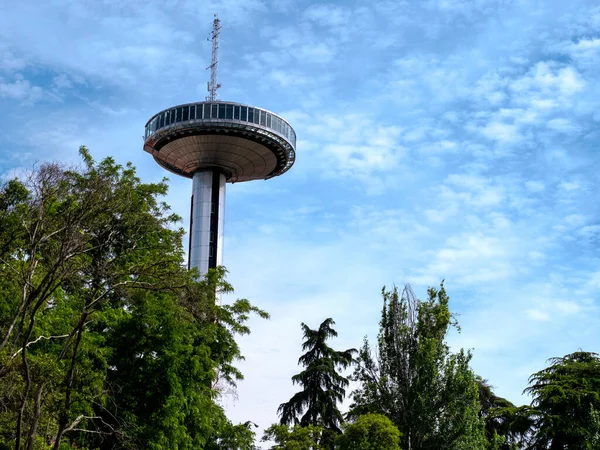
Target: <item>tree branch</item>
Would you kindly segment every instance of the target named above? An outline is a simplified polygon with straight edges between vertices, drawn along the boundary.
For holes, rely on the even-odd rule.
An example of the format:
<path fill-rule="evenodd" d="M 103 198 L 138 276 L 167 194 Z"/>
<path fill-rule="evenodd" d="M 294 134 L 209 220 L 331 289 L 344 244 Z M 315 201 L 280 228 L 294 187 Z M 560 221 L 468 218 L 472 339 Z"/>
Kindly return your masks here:
<path fill-rule="evenodd" d="M 33 341 L 27 343 L 24 347 L 27 348 L 43 339 L 47 340 L 65 338 L 69 336 L 69 334 L 63 334 L 65 335 L 49 336 L 44 336 L 42 335 Z M 11 356 L 11 360 L 17 356 L 22 352 L 23 348 L 22 346 L 20 349 Z"/>

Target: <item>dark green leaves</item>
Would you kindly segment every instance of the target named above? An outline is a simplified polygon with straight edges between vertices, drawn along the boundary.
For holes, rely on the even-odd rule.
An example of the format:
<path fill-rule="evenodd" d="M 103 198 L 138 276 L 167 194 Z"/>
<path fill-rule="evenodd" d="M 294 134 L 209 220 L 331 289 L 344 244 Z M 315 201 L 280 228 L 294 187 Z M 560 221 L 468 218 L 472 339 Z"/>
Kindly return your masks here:
<path fill-rule="evenodd" d="M 348 385 L 348 380 L 337 372 L 346 368 L 353 362 L 353 356 L 357 350 L 336 351 L 327 345 L 326 341 L 332 337 L 336 337 L 337 333 L 332 326 L 336 323 L 329 317 L 315 331 L 305 324 L 301 324 L 305 339 L 302 347 L 305 352 L 299 359 L 299 363 L 306 368 L 292 378 L 293 382 L 302 386 L 303 390 L 297 393 L 286 403 L 281 404 L 278 411 L 281 417 L 281 424 L 289 425 L 314 426 L 320 426 L 335 432 L 339 432 L 342 416 L 336 405 L 345 398 L 345 389 Z"/>
<path fill-rule="evenodd" d="M 600 360 L 596 353 L 580 351 L 559 358 L 549 359 L 550 366 L 530 376 L 530 386 L 524 390 L 533 397 L 532 407 L 528 412 L 528 417 L 533 423 L 534 430 L 528 449 L 595 449 L 600 447 L 600 422 L 598 414 L 600 410 Z"/>

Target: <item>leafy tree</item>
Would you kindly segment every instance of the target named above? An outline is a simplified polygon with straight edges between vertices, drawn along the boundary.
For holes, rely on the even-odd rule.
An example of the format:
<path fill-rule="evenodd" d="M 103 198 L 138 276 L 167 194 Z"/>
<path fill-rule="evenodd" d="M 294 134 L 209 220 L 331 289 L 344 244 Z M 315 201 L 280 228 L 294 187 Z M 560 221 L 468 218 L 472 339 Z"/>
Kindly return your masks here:
<path fill-rule="evenodd" d="M 401 296 L 396 288 L 391 291 L 382 290 L 384 302 L 378 338 L 378 352 L 374 355 L 367 339 L 359 353 L 358 362 L 352 378 L 361 385 L 352 394 L 353 402 L 348 417 L 356 417 L 369 412 L 374 412 L 387 415 L 401 432 L 400 447 L 407 450 L 484 449 L 486 445 L 482 421 L 479 417 L 478 387 L 473 372 L 469 369 L 470 353 L 462 351 L 452 354 L 444 338 L 451 327 L 458 327 L 448 308 L 448 297 L 442 284 L 440 289 L 429 288 L 427 301 L 421 301 L 416 298 L 409 286 L 404 287 Z"/>
<path fill-rule="evenodd" d="M 272 450 L 325 450 L 325 447 L 320 444 L 323 436 L 323 428 L 319 426 L 311 425 L 304 426 L 296 425 L 292 427 L 282 424 L 274 424 L 265 431 L 262 441 L 274 441 L 276 444 L 269 448 Z"/>
<path fill-rule="evenodd" d="M 400 433 L 388 417 L 378 414 L 369 413 L 358 417 L 355 422 L 344 425 L 344 432 L 339 439 L 339 450 L 399 450 Z"/>
<path fill-rule="evenodd" d="M 257 428 L 259 426 L 250 421 L 236 425 L 229 423 L 220 432 L 220 434 L 217 440 L 213 440 L 204 447 L 205 450 L 261 450 L 255 446 L 255 433 L 252 428 L 252 425 Z"/>
<path fill-rule="evenodd" d="M 600 407 L 600 359 L 596 353 L 578 351 L 560 358 L 549 359 L 550 366 L 532 375 L 529 380 L 529 386 L 524 392 L 533 396 L 532 408 L 529 412 L 534 430 L 527 448 L 533 450 L 543 449 L 560 450 L 588 450 L 600 448 L 600 422 L 598 414 Z"/>
<path fill-rule="evenodd" d="M 292 377 L 293 382 L 301 385 L 303 389 L 297 393 L 286 403 L 281 404 L 278 409 L 282 425 L 321 426 L 326 430 L 335 433 L 339 433 L 342 416 L 337 406 L 345 397 L 345 389 L 349 383 L 347 378 L 338 373 L 338 369 L 346 369 L 353 361 L 354 349 L 339 351 L 334 350 L 325 343 L 330 337 L 337 337 L 337 332 L 331 327 L 336 323 L 329 317 L 321 324 L 317 330 L 310 329 L 305 323 L 301 324 L 305 340 L 302 346 L 304 353 L 299 359 L 299 363 L 306 367 L 303 371 Z"/>
<path fill-rule="evenodd" d="M 216 400 L 220 392 L 216 389 L 217 379 L 233 384 L 242 376 L 229 362 L 240 357 L 238 347 L 233 339 L 234 333 L 248 333 L 238 317 L 254 310 L 245 300 L 221 307 L 215 304 L 214 291 L 229 291 L 230 287 L 221 281 L 223 274 L 216 270 L 195 287 L 194 304 L 185 309 L 178 307 L 178 299 L 171 296 L 153 294 L 147 298 L 143 294 L 138 297 L 129 314 L 117 323 L 108 343 L 112 353 L 109 361 L 108 386 L 114 386 L 113 397 L 114 409 L 129 418 L 127 438 L 134 448 L 219 448 L 224 441 L 230 443 L 232 448 L 248 448 L 241 441 L 251 440 L 252 435 L 246 427 L 233 425 L 226 418 Z M 111 414 L 103 414 L 106 423 L 112 423 Z"/>
<path fill-rule="evenodd" d="M 485 429 L 489 450 L 515 450 L 525 448 L 531 436 L 534 424 L 532 418 L 533 409 L 528 406 L 517 407 L 509 401 L 501 397 L 495 395 L 487 381 L 478 376 L 476 378 L 479 386 L 480 412 L 480 416 L 485 422 Z"/>
<path fill-rule="evenodd" d="M 480 409 L 479 417 L 485 421 L 485 435 L 488 442 L 488 446 L 490 450 L 498 449 L 503 450 L 510 450 L 513 439 L 510 426 L 511 422 L 506 412 L 514 409 L 516 407 L 509 401 L 496 395 L 487 381 L 476 375 L 476 381 L 478 385 Z"/>
<path fill-rule="evenodd" d="M 183 449 L 201 448 L 219 440 L 230 425 L 217 401 L 219 392 L 214 384 L 216 373 L 225 383 L 233 383 L 242 376 L 232 364 L 242 356 L 233 336 L 250 332 L 245 323 L 250 313 L 267 316 L 244 299 L 223 307 L 215 305 L 215 294 L 232 289 L 224 280 L 224 269 L 219 269 L 200 282 L 184 267 L 183 230 L 175 226 L 179 219 L 160 198 L 167 193 L 167 182 L 142 184 L 130 163 L 123 167 L 108 158 L 96 164 L 86 149 L 81 148 L 83 167 L 66 169 L 57 164 L 43 164 L 24 180 L 13 180 L 0 187 L 0 448 L 25 449 L 110 449 L 114 448 Z"/>

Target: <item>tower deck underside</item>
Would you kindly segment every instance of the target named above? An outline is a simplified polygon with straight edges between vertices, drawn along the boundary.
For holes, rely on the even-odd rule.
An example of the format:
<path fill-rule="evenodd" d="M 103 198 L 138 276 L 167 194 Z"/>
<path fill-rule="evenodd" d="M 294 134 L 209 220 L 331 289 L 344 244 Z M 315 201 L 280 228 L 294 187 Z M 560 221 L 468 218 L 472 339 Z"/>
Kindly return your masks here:
<path fill-rule="evenodd" d="M 270 178 L 286 172 L 295 161 L 295 133 L 287 122 L 270 112 L 256 108 L 238 104 L 217 102 L 202 102 L 172 108 L 157 114 L 147 123 L 144 149 L 151 154 L 159 164 L 168 170 L 191 179 L 196 171 L 217 168 L 226 176 L 228 182 L 238 182 Z"/>
<path fill-rule="evenodd" d="M 232 134 L 218 134 L 219 130 L 215 130 L 210 134 L 191 134 L 195 131 L 203 132 L 208 130 L 192 130 L 182 132 L 177 136 L 170 136 L 158 150 L 154 146 L 152 153 L 156 161 L 166 169 L 186 177 L 192 177 L 195 172 L 207 168 L 220 168 L 226 176 L 229 181 L 238 182 L 269 178 L 282 169 L 285 163 L 285 158 L 277 151 L 283 152 L 277 146 L 270 142 L 257 142 L 247 136 Z"/>

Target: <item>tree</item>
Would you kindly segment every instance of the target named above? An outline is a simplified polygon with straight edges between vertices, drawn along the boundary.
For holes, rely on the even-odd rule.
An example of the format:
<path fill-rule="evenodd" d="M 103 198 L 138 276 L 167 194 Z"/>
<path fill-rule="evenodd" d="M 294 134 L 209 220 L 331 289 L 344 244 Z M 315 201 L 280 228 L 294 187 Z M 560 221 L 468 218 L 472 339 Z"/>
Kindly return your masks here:
<path fill-rule="evenodd" d="M 355 422 L 344 425 L 344 432 L 339 439 L 339 450 L 399 450 L 400 433 L 388 417 L 380 414 L 369 413 L 358 417 Z"/>
<path fill-rule="evenodd" d="M 600 359 L 596 353 L 580 351 L 558 358 L 550 358 L 550 366 L 534 374 L 529 379 L 529 387 L 524 391 L 533 397 L 530 414 L 534 430 L 527 448 L 533 450 L 549 449 L 554 450 L 579 450 L 600 448 L 600 422 L 598 414 L 600 410 Z"/>
<path fill-rule="evenodd" d="M 506 436 L 508 433 L 506 429 L 507 422 L 503 416 L 494 414 L 498 409 L 507 407 L 514 408 L 514 405 L 506 399 L 496 396 L 487 380 L 476 375 L 476 381 L 478 385 L 479 398 L 480 408 L 479 417 L 484 420 L 485 426 L 485 435 L 488 442 L 488 446 L 490 450 L 500 449 L 505 450 L 510 449 L 507 442 Z"/>
<path fill-rule="evenodd" d="M 489 450 L 516 450 L 526 448 L 527 444 L 531 438 L 534 426 L 533 415 L 534 410 L 529 406 L 523 406 L 517 407 L 509 401 L 499 396 L 495 395 L 487 381 L 478 376 L 476 378 L 479 388 L 480 408 L 480 416 L 485 422 L 485 430 Z"/>
<path fill-rule="evenodd" d="M 304 353 L 299 359 L 299 363 L 306 367 L 303 371 L 292 377 L 293 382 L 301 385 L 303 389 L 297 393 L 287 402 L 280 405 L 278 411 L 281 417 L 281 425 L 320 426 L 329 431 L 336 433 L 341 431 L 339 427 L 343 418 L 337 406 L 345 397 L 345 389 L 349 383 L 347 378 L 338 373 L 338 369 L 346 369 L 353 361 L 353 356 L 357 350 L 335 351 L 325 343 L 330 337 L 337 337 L 337 332 L 331 327 L 336 323 L 329 317 L 315 330 L 310 329 L 305 323 L 301 324 L 305 340 L 302 346 Z"/>
<path fill-rule="evenodd" d="M 250 332 L 245 324 L 249 314 L 267 315 L 244 299 L 222 307 L 215 305 L 215 294 L 232 289 L 224 280 L 225 271 L 221 267 L 199 282 L 184 266 L 183 229 L 175 227 L 179 219 L 160 198 L 167 193 L 167 182 L 143 184 L 131 164 L 120 166 L 109 157 L 96 164 L 85 147 L 80 149 L 84 166 L 70 169 L 56 164 L 43 164 L 23 180 L 12 180 L 0 188 L 0 449 L 104 449 L 115 448 L 184 449 L 199 448 L 210 442 L 217 442 L 230 424 L 216 401 L 219 393 L 214 384 L 216 374 L 230 384 L 242 376 L 232 364 L 241 357 L 234 335 Z"/>
<path fill-rule="evenodd" d="M 211 273 L 194 288 L 196 292 L 189 298 L 179 299 L 170 295 L 139 296 L 130 313 L 116 324 L 108 344 L 112 352 L 109 362 L 110 369 L 106 380 L 112 394 L 114 409 L 130 419 L 125 424 L 128 431 L 126 436 L 134 448 L 166 449 L 171 448 L 203 448 L 207 449 L 228 448 L 247 449 L 253 435 L 247 427 L 230 424 L 217 401 L 220 393 L 217 385 L 222 382 L 233 384 L 242 376 L 230 363 L 240 357 L 239 349 L 233 338 L 235 334 L 245 334 L 250 331 L 243 325 L 243 317 L 252 312 L 262 313 L 244 300 L 222 307 L 215 304 L 214 291 L 227 292 L 231 289 L 222 279 L 224 272 L 220 269 Z M 184 301 L 194 300 L 184 310 L 177 304 Z M 112 423 L 110 414 L 106 414 L 105 421 Z"/>
<path fill-rule="evenodd" d="M 462 351 L 452 354 L 444 338 L 451 327 L 458 327 L 448 308 L 448 297 L 442 283 L 441 289 L 429 288 L 427 301 L 419 301 L 407 285 L 400 295 L 396 287 L 390 291 L 382 290 L 384 302 L 378 338 L 378 353 L 374 354 L 367 339 L 359 353 L 358 362 L 352 378 L 359 383 L 359 388 L 352 393 L 353 402 L 348 417 L 356 417 L 369 412 L 374 412 L 387 415 L 402 434 L 400 441 L 401 448 L 409 450 L 481 449 L 486 447 L 482 421 L 479 417 L 478 387 L 473 372 L 469 369 L 470 353 Z"/>
<path fill-rule="evenodd" d="M 274 441 L 276 444 L 269 448 L 272 450 L 325 450 L 325 447 L 320 444 L 323 436 L 323 428 L 319 426 L 311 425 L 304 426 L 296 425 L 292 427 L 282 424 L 274 424 L 265 431 L 262 441 Z"/>
<path fill-rule="evenodd" d="M 257 427 L 259 426 L 250 421 L 236 425 L 229 423 L 220 432 L 220 434 L 217 440 L 213 440 L 204 447 L 205 450 L 261 450 L 255 446 L 255 433 L 252 428 L 252 426 Z"/>

